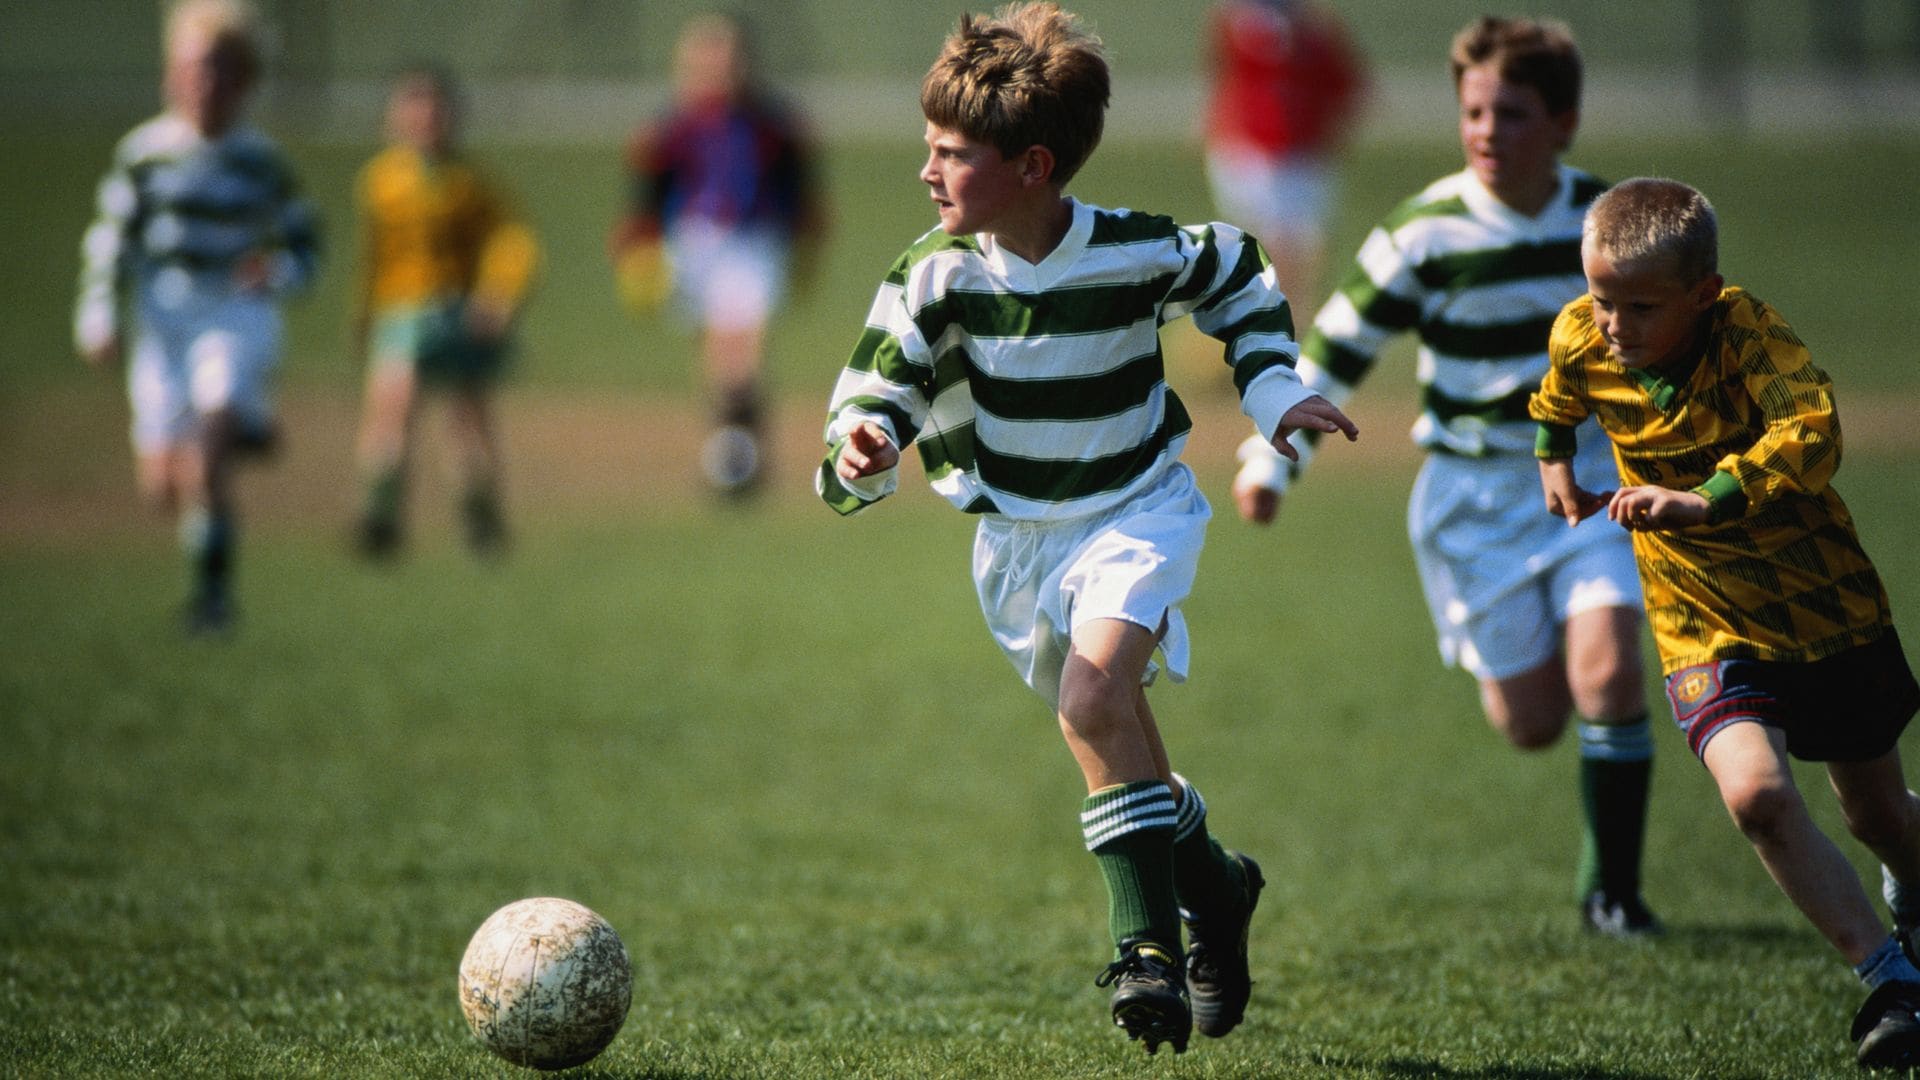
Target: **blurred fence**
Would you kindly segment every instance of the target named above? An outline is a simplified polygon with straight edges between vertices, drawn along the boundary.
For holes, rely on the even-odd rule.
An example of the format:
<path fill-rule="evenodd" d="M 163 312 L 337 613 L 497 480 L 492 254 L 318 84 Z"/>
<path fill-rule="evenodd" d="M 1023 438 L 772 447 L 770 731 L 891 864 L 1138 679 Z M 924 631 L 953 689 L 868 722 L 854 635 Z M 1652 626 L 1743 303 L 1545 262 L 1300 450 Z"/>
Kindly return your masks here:
<path fill-rule="evenodd" d="M 673 35 L 688 16 L 716 5 L 695 0 L 501 0 L 255 0 L 273 28 L 270 77 L 262 103 L 269 122 L 293 135 L 357 137 L 371 129 L 387 74 L 406 62 L 430 57 L 451 66 L 471 85 L 480 138 L 579 140 L 618 131 L 662 100 Z M 1920 0 L 1568 0 L 1547 4 L 1523 1 L 1492 7 L 1562 17 L 1581 39 L 1589 74 L 1587 130 L 1690 126 L 1912 129 L 1920 125 Z M 767 70 L 802 101 L 829 137 L 917 130 L 914 83 L 959 11 L 989 3 L 918 4 L 873 0 L 735 0 L 727 5 L 754 25 Z M 54 124 L 121 124 L 155 106 L 162 5 L 152 0 L 10 0 L 0 37 L 0 122 Z M 1112 134 L 1122 138 L 1190 131 L 1202 92 L 1199 0 L 1072 0 L 1110 45 L 1117 82 Z M 1377 92 L 1367 131 L 1384 137 L 1448 130 L 1452 109 L 1443 56 L 1451 32 L 1489 7 L 1480 0 L 1348 0 L 1335 6 L 1375 68 Z"/>

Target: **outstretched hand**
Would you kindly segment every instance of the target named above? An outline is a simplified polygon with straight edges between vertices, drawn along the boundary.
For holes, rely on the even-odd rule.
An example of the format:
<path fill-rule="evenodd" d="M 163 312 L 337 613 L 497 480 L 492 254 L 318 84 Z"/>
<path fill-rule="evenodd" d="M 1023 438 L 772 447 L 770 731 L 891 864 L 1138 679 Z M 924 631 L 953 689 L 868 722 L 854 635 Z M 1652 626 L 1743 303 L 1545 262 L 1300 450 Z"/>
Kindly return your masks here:
<path fill-rule="evenodd" d="M 868 420 L 850 432 L 841 450 L 835 471 L 843 480 L 855 480 L 891 469 L 898 464 L 900 455 L 898 449 L 879 425 Z"/>
<path fill-rule="evenodd" d="M 1575 479 L 1570 461 L 1562 459 L 1540 461 L 1541 478 L 1547 511 L 1566 520 L 1569 527 L 1574 526 L 1608 506 L 1615 496 L 1614 492 L 1590 492 L 1580 488 Z"/>
<path fill-rule="evenodd" d="M 1705 497 L 1694 492 L 1654 486 L 1636 486 L 1622 489 L 1615 494 L 1608 508 L 1609 518 L 1623 527 L 1635 531 L 1684 528 L 1705 523 L 1711 510 Z"/>
<path fill-rule="evenodd" d="M 1325 433 L 1342 432 L 1350 443 L 1358 439 L 1358 426 L 1336 406 L 1322 397 L 1315 396 L 1298 403 L 1283 414 L 1272 442 L 1276 451 L 1290 461 L 1299 462 L 1299 452 L 1290 444 L 1288 437 L 1296 430 L 1311 430 Z"/>

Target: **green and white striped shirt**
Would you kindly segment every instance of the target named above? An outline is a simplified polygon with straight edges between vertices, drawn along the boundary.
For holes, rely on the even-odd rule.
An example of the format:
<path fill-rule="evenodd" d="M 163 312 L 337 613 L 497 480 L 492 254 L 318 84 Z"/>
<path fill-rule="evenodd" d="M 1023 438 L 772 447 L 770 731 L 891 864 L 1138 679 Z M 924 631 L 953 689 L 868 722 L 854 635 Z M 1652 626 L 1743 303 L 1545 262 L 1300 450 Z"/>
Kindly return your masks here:
<path fill-rule="evenodd" d="M 168 113 L 141 124 L 121 140 L 98 192 L 96 218 L 83 237 L 80 287 L 75 316 L 75 339 L 84 351 L 119 333 L 121 312 L 129 288 L 146 304 L 164 310 L 230 294 L 236 266 L 245 258 L 260 254 L 269 257 L 269 285 L 278 293 L 303 287 L 314 274 L 317 249 L 315 218 L 308 204 L 296 195 L 293 173 L 275 143 L 245 124 L 209 140 L 185 120 Z"/>
<path fill-rule="evenodd" d="M 1547 339 L 1560 308 L 1586 290 L 1578 251 L 1585 210 L 1607 185 L 1590 174 L 1562 165 L 1558 190 L 1543 211 L 1529 218 L 1502 203 L 1467 170 L 1443 178 L 1401 204 L 1366 237 L 1352 267 L 1303 338 L 1300 374 L 1303 383 L 1338 405 L 1346 403 L 1392 337 L 1409 329 L 1418 333 L 1417 373 L 1423 409 L 1410 434 L 1421 447 L 1475 457 L 1499 454 L 1533 455 L 1534 428 L 1526 404 L 1548 370 Z M 1239 452 L 1244 461 L 1270 464 L 1266 486 L 1284 490 L 1288 474 L 1299 472 L 1251 436 Z M 1294 437 L 1304 466 L 1315 440 L 1303 433 Z"/>
<path fill-rule="evenodd" d="M 1177 461 L 1191 426 L 1190 416 L 1166 382 L 1158 328 L 1188 314 L 1200 330 L 1222 341 L 1246 412 L 1269 437 L 1288 408 L 1312 396 L 1292 371 L 1298 354 L 1290 309 L 1258 244 L 1230 225 L 1178 226 L 1171 219 L 1072 202 L 1072 224 L 1060 245 L 1034 265 L 998 246 L 991 234 L 957 237 L 931 230 L 896 260 L 873 303 L 866 326 L 835 389 L 825 434 L 830 449 L 815 482 L 820 495 L 840 513 L 851 513 L 895 490 L 897 469 L 843 484 L 833 469 L 848 433 L 867 420 L 884 428 L 896 446 L 918 445 L 930 486 L 965 512 L 1000 514 L 1023 520 L 1061 519 L 1108 510 L 1148 487 Z"/>

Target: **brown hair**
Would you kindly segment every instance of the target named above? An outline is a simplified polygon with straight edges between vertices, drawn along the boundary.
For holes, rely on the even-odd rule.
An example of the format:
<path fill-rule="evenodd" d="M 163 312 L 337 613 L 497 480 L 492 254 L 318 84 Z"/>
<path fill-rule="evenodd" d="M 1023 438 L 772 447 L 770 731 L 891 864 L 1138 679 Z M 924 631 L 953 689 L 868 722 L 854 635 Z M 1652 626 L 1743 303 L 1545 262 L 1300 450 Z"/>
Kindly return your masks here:
<path fill-rule="evenodd" d="M 1450 55 L 1451 76 L 1457 92 L 1464 70 L 1487 63 L 1494 63 L 1502 80 L 1536 89 L 1551 114 L 1560 115 L 1579 108 L 1583 65 L 1569 28 L 1559 20 L 1484 16 L 1459 31 L 1453 39 Z"/>
<path fill-rule="evenodd" d="M 965 14 L 923 80 L 920 105 L 929 123 L 993 145 L 1007 158 L 1038 144 L 1054 156 L 1053 181 L 1063 186 L 1084 163 L 1100 140 L 1105 110 L 1110 98 L 1110 78 L 1099 39 L 1082 27 L 1078 18 L 1051 2 L 1010 4 L 987 19 Z"/>
<path fill-rule="evenodd" d="M 1706 197 L 1690 186 L 1675 180 L 1643 177 L 1623 181 L 1598 197 L 1588 210 L 1583 225 L 1583 246 L 1617 263 L 1671 258 L 1681 282 L 1690 286 L 1717 272 L 1717 215 Z"/>
<path fill-rule="evenodd" d="M 169 56 L 189 39 L 202 38 L 232 52 L 248 82 L 257 78 L 266 44 L 264 28 L 254 8 L 241 0 L 181 0 L 168 11 L 165 29 L 165 48 Z"/>

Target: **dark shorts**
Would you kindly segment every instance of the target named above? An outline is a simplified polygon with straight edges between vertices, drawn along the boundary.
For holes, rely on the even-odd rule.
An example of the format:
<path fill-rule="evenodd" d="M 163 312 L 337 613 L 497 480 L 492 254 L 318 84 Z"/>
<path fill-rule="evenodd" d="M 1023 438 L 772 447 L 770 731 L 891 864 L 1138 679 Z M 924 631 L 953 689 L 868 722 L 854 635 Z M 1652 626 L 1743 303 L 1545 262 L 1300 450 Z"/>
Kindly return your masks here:
<path fill-rule="evenodd" d="M 422 380 L 445 384 L 461 384 L 492 381 L 500 375 L 506 357 L 503 343 L 476 340 L 465 328 L 465 305 L 458 301 L 437 301 L 419 305 L 398 307 L 382 312 L 373 329 L 374 363 L 411 365 Z"/>
<path fill-rule="evenodd" d="M 1674 716 L 1697 757 L 1712 737 L 1731 723 L 1750 721 L 1785 732 L 1789 754 L 1806 761 L 1863 761 L 1877 758 L 1891 749 L 1920 706 L 1920 689 L 1904 655 L 1896 632 L 1890 626 L 1879 639 L 1820 660 L 1805 663 L 1731 659 L 1681 669 L 1666 678 L 1666 691 Z"/>

